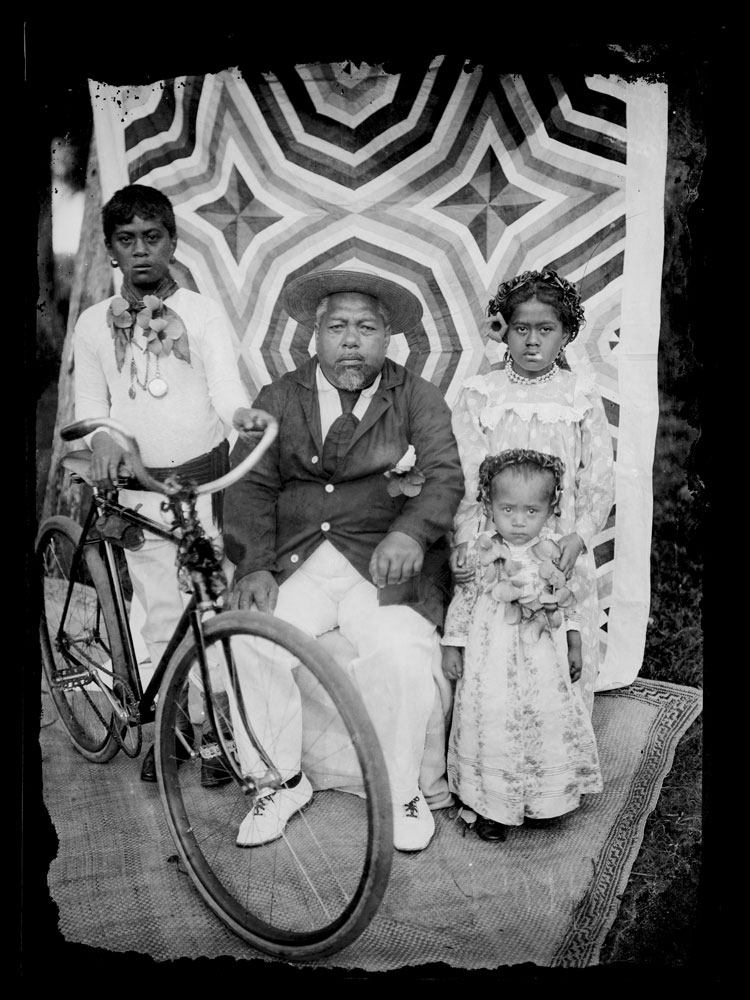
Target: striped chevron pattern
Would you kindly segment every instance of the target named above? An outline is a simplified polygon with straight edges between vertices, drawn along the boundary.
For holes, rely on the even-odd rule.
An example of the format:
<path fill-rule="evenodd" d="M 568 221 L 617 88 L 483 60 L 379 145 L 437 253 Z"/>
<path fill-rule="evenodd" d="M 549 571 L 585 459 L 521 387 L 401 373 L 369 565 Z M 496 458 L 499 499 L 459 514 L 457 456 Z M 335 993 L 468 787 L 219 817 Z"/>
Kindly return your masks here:
<path fill-rule="evenodd" d="M 279 301 L 284 284 L 302 272 L 323 267 L 367 268 L 404 283 L 423 301 L 424 318 L 417 330 L 391 337 L 390 356 L 439 385 L 451 405 L 465 379 L 499 362 L 501 345 L 488 337 L 483 311 L 500 280 L 549 263 L 581 287 L 588 322 L 568 351 L 570 363 L 593 365 L 606 406 L 616 452 L 622 421 L 619 376 L 626 269 L 628 260 L 629 109 L 632 117 L 632 84 L 608 78 L 497 75 L 479 68 L 467 73 L 463 59 L 442 57 L 415 61 L 403 72 L 390 74 L 368 64 L 316 64 L 242 76 L 237 69 L 125 89 L 96 85 L 93 100 L 109 101 L 129 181 L 153 185 L 172 198 L 179 226 L 178 265 L 183 282 L 222 302 L 236 333 L 239 364 L 250 394 L 312 354 L 311 334 L 287 316 Z M 597 544 L 603 644 L 612 597 L 616 529 L 614 514 Z M 661 242 L 656 239 L 652 267 L 661 274 Z M 643 441 L 643 465 L 650 466 L 650 443 Z M 648 503 L 640 519 L 650 527 Z"/>

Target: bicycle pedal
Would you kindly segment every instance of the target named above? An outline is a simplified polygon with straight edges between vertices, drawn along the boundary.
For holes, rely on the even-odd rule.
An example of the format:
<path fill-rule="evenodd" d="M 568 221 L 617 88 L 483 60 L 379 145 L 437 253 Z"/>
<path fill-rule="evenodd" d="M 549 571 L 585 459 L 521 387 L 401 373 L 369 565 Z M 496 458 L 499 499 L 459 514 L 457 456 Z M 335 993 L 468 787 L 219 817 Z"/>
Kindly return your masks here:
<path fill-rule="evenodd" d="M 52 682 L 54 687 L 61 690 L 65 690 L 91 682 L 92 676 L 90 670 L 79 670 L 74 668 L 67 671 L 59 671 L 55 672 Z"/>
<path fill-rule="evenodd" d="M 212 743 L 208 744 L 202 744 L 199 749 L 199 755 L 205 760 L 222 757 L 221 749 L 218 743 Z M 234 754 L 236 750 L 234 741 L 228 741 L 226 745 L 226 751 L 229 753 Z"/>

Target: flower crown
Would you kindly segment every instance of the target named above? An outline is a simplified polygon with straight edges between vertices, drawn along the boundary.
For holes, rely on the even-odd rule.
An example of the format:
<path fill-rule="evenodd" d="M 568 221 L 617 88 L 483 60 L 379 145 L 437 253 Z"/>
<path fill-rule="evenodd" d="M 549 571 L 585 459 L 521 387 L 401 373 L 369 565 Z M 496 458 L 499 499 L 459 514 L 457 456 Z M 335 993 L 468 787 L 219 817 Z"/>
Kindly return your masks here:
<path fill-rule="evenodd" d="M 476 499 L 485 505 L 491 503 L 491 483 L 498 474 L 506 469 L 526 465 L 536 465 L 540 471 L 550 470 L 554 475 L 555 489 L 551 504 L 553 512 L 559 515 L 559 504 L 562 493 L 562 482 L 565 469 L 564 463 L 556 456 L 527 449 L 509 449 L 498 454 L 485 457 L 479 468 L 479 491 Z"/>
<path fill-rule="evenodd" d="M 528 283 L 536 281 L 560 292 L 563 307 L 566 313 L 572 341 L 585 321 L 584 310 L 581 304 L 581 296 L 576 286 L 566 279 L 561 277 L 551 267 L 545 267 L 540 271 L 527 271 L 499 285 L 495 297 L 488 303 L 487 314 L 490 317 L 500 314 L 507 323 L 509 319 L 508 301 L 513 293 Z"/>

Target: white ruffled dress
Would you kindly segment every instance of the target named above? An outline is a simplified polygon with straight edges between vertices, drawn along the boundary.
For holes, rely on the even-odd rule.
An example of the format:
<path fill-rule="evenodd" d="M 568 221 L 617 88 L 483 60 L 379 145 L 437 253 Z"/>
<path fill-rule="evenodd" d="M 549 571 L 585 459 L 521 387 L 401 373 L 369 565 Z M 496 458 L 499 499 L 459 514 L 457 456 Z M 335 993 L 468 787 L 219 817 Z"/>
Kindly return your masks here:
<path fill-rule="evenodd" d="M 509 380 L 503 368 L 467 380 L 453 409 L 453 429 L 458 443 L 466 485 L 465 494 L 455 517 L 455 544 L 468 541 L 470 549 L 480 533 L 494 530 L 477 499 L 479 466 L 484 457 L 507 449 L 526 448 L 558 456 L 565 465 L 560 515 L 551 523 L 555 533 L 563 536 L 576 531 L 587 547 L 576 563 L 583 662 L 582 676 L 578 683 L 585 706 L 591 713 L 601 654 L 599 633 L 600 617 L 592 539 L 605 527 L 615 499 L 612 442 L 602 400 L 596 389 L 593 372 L 560 369 L 553 378 L 540 384 L 518 385 Z"/>

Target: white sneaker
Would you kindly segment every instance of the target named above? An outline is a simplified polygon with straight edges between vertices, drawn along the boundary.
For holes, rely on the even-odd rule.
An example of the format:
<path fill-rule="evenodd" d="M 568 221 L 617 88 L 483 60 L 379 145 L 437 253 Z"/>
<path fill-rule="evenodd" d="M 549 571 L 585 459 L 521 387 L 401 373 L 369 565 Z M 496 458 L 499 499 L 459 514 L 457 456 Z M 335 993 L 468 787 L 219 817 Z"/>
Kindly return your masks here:
<path fill-rule="evenodd" d="M 420 792 L 406 804 L 394 804 L 394 848 L 400 851 L 407 852 L 420 851 L 427 847 L 433 837 L 435 830 L 434 818 L 421 793 Z"/>
<path fill-rule="evenodd" d="M 309 781 L 303 773 L 298 784 L 292 788 L 282 788 L 258 798 L 253 807 L 242 822 L 235 843 L 241 847 L 255 847 L 271 842 L 281 837 L 290 817 L 307 807 L 312 800 L 313 790 Z"/>

